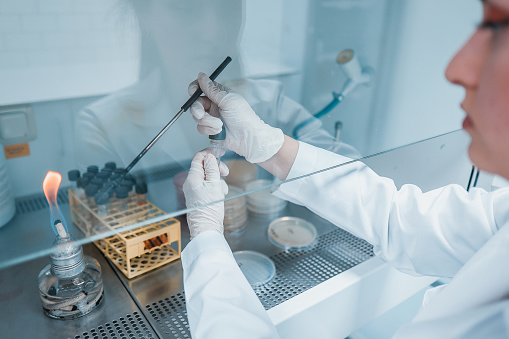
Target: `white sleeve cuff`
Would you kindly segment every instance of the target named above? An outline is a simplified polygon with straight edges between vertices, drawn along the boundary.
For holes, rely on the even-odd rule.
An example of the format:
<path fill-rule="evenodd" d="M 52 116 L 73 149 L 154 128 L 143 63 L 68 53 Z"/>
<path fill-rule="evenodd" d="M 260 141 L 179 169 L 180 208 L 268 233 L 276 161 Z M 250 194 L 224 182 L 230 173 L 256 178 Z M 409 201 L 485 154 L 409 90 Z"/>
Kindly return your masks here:
<path fill-rule="evenodd" d="M 318 171 L 326 169 L 332 166 L 351 161 L 352 159 L 321 149 L 303 142 L 299 141 L 299 147 L 296 158 L 287 177 L 286 181 L 282 182 L 278 189 L 273 192 L 274 195 L 282 199 L 290 201 L 297 204 L 302 205 L 299 198 L 301 188 L 308 180 L 309 174 Z M 291 181 L 290 180 L 301 177 L 304 177 L 299 179 Z"/>
<path fill-rule="evenodd" d="M 233 257 L 231 250 L 223 235 L 211 230 L 201 233 L 191 240 L 182 252 L 181 257 L 182 265 L 184 270 L 188 269 L 193 263 L 202 253 L 206 252 L 210 254 L 213 251 L 223 251 L 230 254 Z"/>

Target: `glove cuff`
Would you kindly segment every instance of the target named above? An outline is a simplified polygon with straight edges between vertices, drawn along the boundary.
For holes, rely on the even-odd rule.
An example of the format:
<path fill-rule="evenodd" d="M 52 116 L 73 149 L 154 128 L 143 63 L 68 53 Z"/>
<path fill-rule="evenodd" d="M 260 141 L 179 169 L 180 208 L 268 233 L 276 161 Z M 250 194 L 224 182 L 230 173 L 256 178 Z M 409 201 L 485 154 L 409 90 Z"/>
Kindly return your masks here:
<path fill-rule="evenodd" d="M 254 148 L 250 149 L 247 155 L 245 156 L 246 160 L 252 163 L 260 163 L 268 160 L 274 156 L 281 148 L 284 142 L 284 134 L 281 129 L 272 127 L 266 124 L 265 125 L 263 131 L 255 133 L 256 142 L 250 142 L 251 145 L 256 145 Z"/>

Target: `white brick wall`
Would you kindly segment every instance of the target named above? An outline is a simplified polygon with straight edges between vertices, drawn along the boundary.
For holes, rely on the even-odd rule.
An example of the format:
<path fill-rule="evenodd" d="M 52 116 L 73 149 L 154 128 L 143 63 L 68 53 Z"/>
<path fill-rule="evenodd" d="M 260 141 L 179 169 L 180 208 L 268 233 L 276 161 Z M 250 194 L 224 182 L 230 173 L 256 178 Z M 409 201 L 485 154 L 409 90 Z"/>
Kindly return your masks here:
<path fill-rule="evenodd" d="M 129 24 L 133 18 L 126 18 L 127 24 L 122 24 L 122 18 L 116 7 L 117 0 L 0 0 L 0 85 L 0 105 L 60 99 L 105 94 L 132 84 L 136 79 L 136 64 L 138 43 L 136 28 Z M 63 86 L 62 83 L 73 83 L 73 86 Z"/>
<path fill-rule="evenodd" d="M 119 14 L 115 7 L 116 0 L 0 0 L 0 71 L 21 68 L 35 68 L 51 66 L 61 63 L 68 65 L 109 61 L 129 61 L 136 57 L 136 38 L 133 29 L 126 31 L 126 25 L 118 25 Z"/>
<path fill-rule="evenodd" d="M 0 16 L 0 33 L 20 32 L 21 30 L 21 21 L 19 17 L 19 15 L 13 14 L 15 15 L 4 14 Z"/>
<path fill-rule="evenodd" d="M 26 53 L 22 52 L 11 52 L 10 51 L 6 52 L 0 53 L 0 65 L 4 65 L 3 66 L 8 69 L 11 68 L 20 68 L 25 67 L 28 65 Z"/>
<path fill-rule="evenodd" d="M 8 52 L 16 51 L 26 51 L 30 52 L 37 51 L 41 51 L 43 47 L 41 39 L 41 35 L 37 33 L 18 33 L 14 34 L 8 34 L 4 36 L 5 47 Z"/>
<path fill-rule="evenodd" d="M 0 3 L 0 13 L 11 14 L 29 14 L 37 12 L 37 5 L 35 0 L 2 0 Z M 48 0 L 44 0 L 45 3 Z"/>
<path fill-rule="evenodd" d="M 55 32 L 57 29 L 57 15 L 37 14 L 33 14 L 31 15 L 21 15 L 22 27 L 25 32 Z"/>

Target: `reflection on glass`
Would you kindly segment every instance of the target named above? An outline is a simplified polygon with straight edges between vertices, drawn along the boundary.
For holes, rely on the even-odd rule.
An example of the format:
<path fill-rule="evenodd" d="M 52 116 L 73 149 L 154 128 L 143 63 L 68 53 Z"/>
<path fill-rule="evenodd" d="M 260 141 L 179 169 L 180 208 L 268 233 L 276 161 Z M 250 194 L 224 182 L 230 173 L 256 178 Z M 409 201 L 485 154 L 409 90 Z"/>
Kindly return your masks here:
<path fill-rule="evenodd" d="M 144 183 L 146 188 L 131 187 L 126 199 L 124 193 L 109 195 L 109 202 L 96 201 L 96 195 L 102 187 L 117 176 L 116 167 L 125 167 L 171 118 L 189 97 L 187 88 L 200 71 L 210 73 L 229 54 L 234 60 L 218 80 L 242 95 L 265 122 L 291 136 L 299 128 L 299 140 L 355 159 L 367 154 L 403 144 L 398 136 L 403 131 L 413 137 L 412 112 L 405 110 L 404 128 L 392 126 L 393 120 L 387 119 L 381 96 L 390 93 L 390 85 L 378 70 L 385 68 L 399 70 L 392 60 L 386 59 L 381 41 L 399 27 L 398 14 L 407 10 L 384 1 L 335 3 L 327 1 L 277 1 L 200 0 L 182 1 L 152 0 L 106 0 L 92 3 L 74 4 L 53 10 L 35 5 L 18 8 L 19 13 L 8 13 L 0 6 L 0 13 L 20 20 L 19 32 L 1 33 L 0 58 L 0 73 L 8 76 L 9 91 L 0 91 L 0 105 L 32 103 L 38 137 L 31 143 L 31 157 L 0 161 L 0 167 L 8 166 L 7 180 L 11 182 L 15 196 L 28 206 L 41 194 L 40 183 L 47 170 L 52 169 L 64 173 L 78 168 L 82 177 L 64 175 L 63 187 L 72 183 L 73 194 L 93 209 L 95 214 L 83 208 L 83 218 L 109 237 L 119 230 L 99 227 L 96 214 L 111 216 L 123 208 L 122 200 L 132 198 L 137 204 L 152 203 L 164 212 L 152 217 L 154 222 L 183 214 L 185 207 L 182 186 L 193 154 L 209 145 L 208 138 L 196 131 L 196 124 L 187 112 L 178 121 L 134 169 L 136 185 Z M 7 249 L 0 252 L 0 262 L 49 249 L 52 242 L 51 235 L 41 229 L 49 214 L 42 208 L 20 210 L 12 222 L 0 230 L 0 241 Z M 222 158 L 230 168 L 227 183 L 243 189 L 257 179 L 273 180 L 272 176 L 230 152 Z M 374 87 L 357 86 L 341 104 L 329 112 L 323 109 L 333 99 L 332 92 L 340 93 L 349 80 L 360 79 L 367 65 L 377 69 Z M 34 33 L 32 26 L 24 26 L 23 16 L 43 17 L 54 16 L 56 21 Z M 338 53 L 349 49 L 354 51 L 358 61 L 345 68 L 338 65 Z M 71 213 L 64 190 L 58 194 L 62 212 L 70 222 Z M 87 236 L 69 224 L 70 230 L 77 238 Z M 320 119 L 314 119 L 313 114 L 324 113 Z M 396 6 L 400 12 L 389 11 Z"/>
<path fill-rule="evenodd" d="M 193 1 L 185 5 L 161 0 L 141 1 L 122 1 L 126 9 L 123 20 L 128 20 L 130 14 L 134 16 L 139 26 L 141 43 L 139 81 L 132 86 L 117 92 L 89 105 L 79 112 L 76 122 L 76 157 L 81 168 L 110 161 L 126 166 L 160 130 L 187 99 L 187 86 L 197 75 L 199 71 L 211 72 L 226 55 L 232 55 L 235 62 L 219 77 L 222 82 L 244 95 L 262 119 L 271 125 L 282 128 L 288 135 L 302 121 L 313 122 L 299 138 L 328 149 L 338 148 L 338 141 L 322 129 L 320 124 L 300 105 L 284 95 L 282 84 L 276 81 L 246 79 L 243 75 L 239 46 L 242 31 L 245 2 L 232 0 L 210 1 Z M 138 174 L 162 167 L 171 170 L 186 170 L 192 157 L 196 151 L 207 147 L 206 137 L 196 132 L 195 124 L 188 114 L 183 116 L 147 154 L 134 169 Z M 154 203 L 169 212 L 179 208 L 171 191 L 171 186 L 158 185 L 151 190 L 150 197 Z"/>

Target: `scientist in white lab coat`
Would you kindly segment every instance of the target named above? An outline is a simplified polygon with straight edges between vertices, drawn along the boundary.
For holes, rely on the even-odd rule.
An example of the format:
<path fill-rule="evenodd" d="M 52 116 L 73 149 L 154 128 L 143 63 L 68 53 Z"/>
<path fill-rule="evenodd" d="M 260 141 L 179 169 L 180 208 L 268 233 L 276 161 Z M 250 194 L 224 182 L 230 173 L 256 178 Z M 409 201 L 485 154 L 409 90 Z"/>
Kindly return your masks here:
<path fill-rule="evenodd" d="M 305 206 L 326 219 L 371 243 L 376 254 L 401 271 L 413 275 L 452 277 L 450 283 L 428 291 L 416 317 L 396 333 L 396 338 L 509 338 L 509 189 L 500 189 L 491 193 L 475 188 L 467 192 L 461 186 L 451 185 L 425 193 L 415 186 L 406 184 L 398 191 L 391 179 L 380 177 L 361 163 L 355 163 L 284 184 L 274 193 L 280 197 Z M 278 334 L 257 297 L 241 273 L 223 236 L 223 203 L 218 203 L 189 212 L 188 219 L 192 239 L 182 254 L 185 288 L 190 329 L 194 338 L 277 338 Z M 480 169 L 509 178 L 509 0 L 485 0 L 483 22 L 449 64 L 446 73 L 448 80 L 465 88 L 466 92 L 462 107 L 466 114 L 462 127 L 470 134 L 469 157 Z M 200 74 L 198 82 L 206 96 L 196 103 L 191 110 L 201 133 L 214 134 L 219 132 L 220 124 L 216 117 L 220 115 L 227 129 L 227 146 L 251 162 L 259 164 L 282 180 L 296 177 L 345 162 L 346 158 L 292 139 L 260 120 L 243 98 Z M 190 208 L 223 199 L 225 191 L 215 159 L 204 150 L 195 156 L 185 188 L 186 198 Z M 192 83 L 190 93 L 197 87 Z"/>

